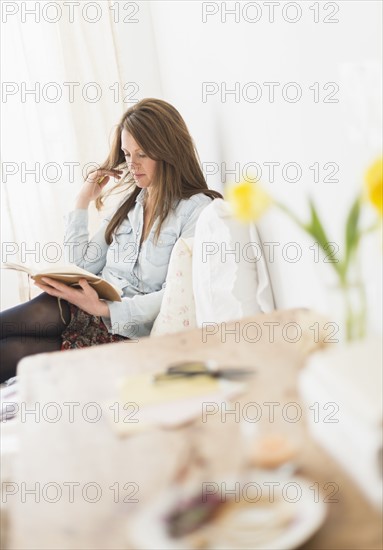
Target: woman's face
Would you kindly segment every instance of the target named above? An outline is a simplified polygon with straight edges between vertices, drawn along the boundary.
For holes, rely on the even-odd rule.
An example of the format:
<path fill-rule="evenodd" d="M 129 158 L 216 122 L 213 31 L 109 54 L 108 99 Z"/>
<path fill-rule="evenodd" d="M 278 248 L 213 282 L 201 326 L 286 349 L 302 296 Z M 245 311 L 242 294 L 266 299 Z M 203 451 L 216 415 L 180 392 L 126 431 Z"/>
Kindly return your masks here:
<path fill-rule="evenodd" d="M 127 130 L 122 130 L 121 137 L 121 148 L 124 154 L 128 169 L 132 174 L 138 187 L 143 188 L 147 188 L 153 183 L 157 161 L 150 159 L 138 145 L 131 134 Z"/>

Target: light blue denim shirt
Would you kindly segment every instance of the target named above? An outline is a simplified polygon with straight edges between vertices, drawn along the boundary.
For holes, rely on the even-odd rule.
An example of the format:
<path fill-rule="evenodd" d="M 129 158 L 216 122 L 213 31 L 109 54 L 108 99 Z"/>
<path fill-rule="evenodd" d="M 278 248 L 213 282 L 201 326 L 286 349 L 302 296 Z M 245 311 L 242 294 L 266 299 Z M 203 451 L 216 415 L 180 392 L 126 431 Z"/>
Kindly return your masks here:
<path fill-rule="evenodd" d="M 88 224 L 88 209 L 77 209 L 70 212 L 64 218 L 66 226 L 64 241 L 65 260 L 100 276 L 117 286 L 122 292 L 122 302 L 106 301 L 110 311 L 110 318 L 102 317 L 110 333 L 133 338 L 149 335 L 154 321 L 160 310 L 171 252 L 178 238 L 194 236 L 196 222 L 202 210 L 213 200 L 202 192 L 187 199 L 181 200 L 175 209 L 171 210 L 162 226 L 158 241 L 153 240 L 158 221 L 155 221 L 147 239 L 140 245 L 143 228 L 143 205 L 146 189 L 142 189 L 136 199 L 135 205 L 115 233 L 111 245 L 105 242 L 105 229 L 112 216 L 105 218 L 95 235 L 89 241 Z"/>

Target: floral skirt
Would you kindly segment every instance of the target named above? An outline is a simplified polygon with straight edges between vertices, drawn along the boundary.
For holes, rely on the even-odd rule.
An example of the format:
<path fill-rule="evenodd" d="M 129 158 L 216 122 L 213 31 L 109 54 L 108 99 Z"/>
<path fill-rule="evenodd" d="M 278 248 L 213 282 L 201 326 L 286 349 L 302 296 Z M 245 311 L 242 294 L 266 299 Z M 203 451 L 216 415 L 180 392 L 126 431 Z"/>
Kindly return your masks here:
<path fill-rule="evenodd" d="M 75 349 L 121 341 L 129 340 L 129 338 L 116 334 L 110 334 L 101 318 L 87 313 L 76 306 L 69 303 L 71 315 L 71 320 L 62 333 L 61 337 L 62 341 L 61 350 Z"/>

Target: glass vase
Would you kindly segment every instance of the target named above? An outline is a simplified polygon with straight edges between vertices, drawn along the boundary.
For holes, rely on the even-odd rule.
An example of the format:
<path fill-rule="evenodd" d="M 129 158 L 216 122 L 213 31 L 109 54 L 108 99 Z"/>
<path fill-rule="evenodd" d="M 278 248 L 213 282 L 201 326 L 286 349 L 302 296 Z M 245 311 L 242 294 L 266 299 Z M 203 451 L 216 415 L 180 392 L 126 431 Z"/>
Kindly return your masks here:
<path fill-rule="evenodd" d="M 343 329 L 345 341 L 351 341 L 361 339 L 366 336 L 366 298 L 364 285 L 361 281 L 357 280 L 353 281 L 348 281 L 344 284 L 339 286 L 342 294 L 343 306 Z"/>
<path fill-rule="evenodd" d="M 366 337 L 367 323 L 367 304 L 365 287 L 360 272 L 359 267 L 354 261 L 341 281 L 339 276 L 329 287 L 329 291 L 331 311 L 335 318 L 334 320 L 337 324 L 338 339 L 344 342 L 348 342 L 362 339 Z"/>

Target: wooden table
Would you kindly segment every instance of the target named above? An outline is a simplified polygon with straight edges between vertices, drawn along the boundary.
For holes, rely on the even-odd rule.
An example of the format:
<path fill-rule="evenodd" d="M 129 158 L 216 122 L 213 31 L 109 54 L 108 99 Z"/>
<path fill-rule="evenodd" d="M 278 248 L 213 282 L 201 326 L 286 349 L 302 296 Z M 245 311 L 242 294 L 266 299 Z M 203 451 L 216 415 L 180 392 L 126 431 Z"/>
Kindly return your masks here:
<path fill-rule="evenodd" d="M 129 543 L 129 522 L 151 497 L 166 487 L 187 460 L 191 437 L 200 438 L 197 443 L 223 472 L 235 466 L 239 454 L 233 427 L 218 420 L 202 425 L 201 420 L 177 430 L 152 430 L 126 438 L 117 438 L 104 414 L 96 423 L 88 421 L 97 411 L 90 403 L 102 404 L 116 399 L 116 381 L 127 374 L 161 370 L 174 361 L 190 359 L 214 359 L 225 365 L 256 365 L 257 373 L 247 392 L 238 399 L 242 405 L 250 400 L 259 404 L 267 402 L 299 402 L 296 387 L 296 377 L 308 353 L 318 347 L 311 327 L 316 316 L 306 310 L 291 310 L 259 316 L 234 323 L 221 325 L 214 335 L 208 335 L 201 330 L 193 330 L 169 336 L 146 338 L 137 343 L 120 343 L 94 347 L 84 350 L 43 354 L 24 359 L 19 367 L 22 394 L 21 399 L 27 409 L 40 405 L 40 422 L 28 416 L 20 425 L 21 452 L 15 467 L 15 480 L 18 484 L 19 493 L 9 498 L 9 524 L 8 549 L 37 550 L 123 549 L 133 547 Z M 259 430 L 282 432 L 297 441 L 302 449 L 300 474 L 323 486 L 327 481 L 339 485 L 338 503 L 328 504 L 328 515 L 324 525 L 302 548 L 308 549 L 381 549 L 381 527 L 379 515 L 367 502 L 341 468 L 308 437 L 304 419 L 294 423 L 287 422 L 277 413 L 273 423 L 264 413 L 259 424 Z M 68 492 L 54 504 L 43 498 L 38 503 L 25 492 L 36 483 L 41 483 L 38 492 L 42 496 L 44 484 L 51 483 Z M 304 333 L 297 343 L 286 342 L 284 328 L 288 322 L 298 323 Z M 68 402 L 80 404 L 73 406 L 74 422 L 67 411 L 56 423 L 44 421 L 44 416 L 54 419 L 55 404 L 48 410 L 47 403 L 56 403 L 65 411 L 69 410 Z M 95 486 L 103 491 L 97 503 L 87 502 L 80 493 L 88 483 L 86 498 L 90 500 L 97 497 Z M 254 322 L 262 328 L 262 337 L 255 343 Z M 270 322 L 278 323 L 272 343 L 269 332 Z M 70 483 L 79 483 L 73 489 L 73 502 L 68 503 Z M 129 495 L 138 497 L 139 502 L 121 502 Z M 50 485 L 49 499 L 55 499 L 54 485 Z M 81 409 L 87 413 L 87 421 L 78 413 Z M 24 502 L 22 502 L 22 483 L 24 487 Z M 138 495 L 131 494 L 136 486 Z M 117 483 L 121 493 L 116 495 Z"/>

